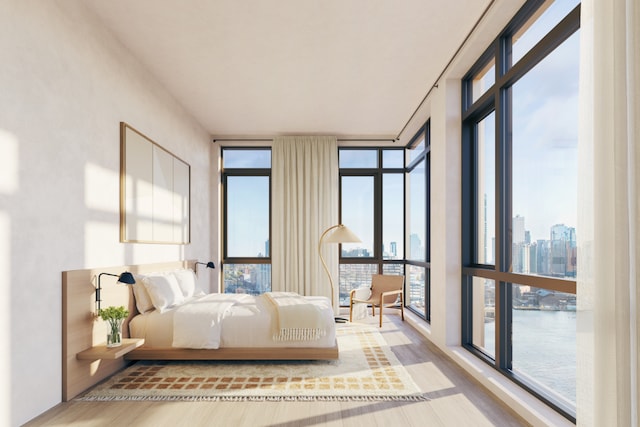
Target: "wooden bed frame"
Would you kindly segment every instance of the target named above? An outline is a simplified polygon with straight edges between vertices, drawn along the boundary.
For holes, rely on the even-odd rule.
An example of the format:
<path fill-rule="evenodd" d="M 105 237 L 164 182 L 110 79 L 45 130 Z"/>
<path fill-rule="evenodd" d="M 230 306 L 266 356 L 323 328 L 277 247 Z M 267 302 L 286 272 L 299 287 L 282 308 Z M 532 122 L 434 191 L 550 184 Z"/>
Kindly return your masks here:
<path fill-rule="evenodd" d="M 142 345 L 131 350 L 110 351 L 107 355 L 101 348 L 106 339 L 106 326 L 100 318 L 96 317 L 95 292 L 99 273 L 110 273 L 118 275 L 125 271 L 141 274 L 185 268 L 194 268 L 195 260 L 174 262 L 67 271 L 62 272 L 62 365 L 63 382 L 62 387 L 62 401 L 68 401 L 109 376 L 127 366 L 131 360 L 324 360 L 337 359 L 339 355 L 337 343 L 329 348 L 284 347 L 280 348 L 222 348 L 213 350 L 201 349 L 157 348 Z M 128 307 L 130 314 L 123 324 L 123 338 L 129 338 L 128 322 L 138 313 L 130 286 L 116 284 L 116 279 L 103 277 L 101 284 L 102 308 L 112 305 Z"/>
<path fill-rule="evenodd" d="M 213 350 L 201 349 L 161 348 L 145 347 L 144 345 L 133 350 L 124 356 L 126 360 L 330 360 L 338 358 L 338 349 L 337 344 L 333 347 L 313 348 L 298 347 L 278 348 L 221 348 Z"/>

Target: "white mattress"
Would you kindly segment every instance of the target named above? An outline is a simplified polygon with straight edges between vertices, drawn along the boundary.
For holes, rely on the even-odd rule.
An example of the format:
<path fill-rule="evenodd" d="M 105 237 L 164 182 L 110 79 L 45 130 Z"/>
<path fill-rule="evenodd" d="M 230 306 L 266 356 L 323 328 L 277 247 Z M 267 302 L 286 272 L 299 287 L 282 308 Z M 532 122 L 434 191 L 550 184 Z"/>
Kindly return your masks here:
<path fill-rule="evenodd" d="M 310 303 L 320 308 L 327 331 L 326 335 L 317 340 L 307 341 L 276 341 L 272 339 L 272 331 L 269 311 L 263 304 L 260 298 L 243 296 L 242 300 L 234 304 L 222 322 L 220 348 L 273 347 L 333 347 L 336 341 L 334 315 L 332 307 L 328 298 L 319 296 L 309 296 L 304 298 Z M 176 309 L 170 309 L 163 313 L 156 310 L 135 316 L 129 323 L 130 337 L 135 338 L 145 338 L 145 346 L 172 348 L 173 336 L 173 316 Z"/>

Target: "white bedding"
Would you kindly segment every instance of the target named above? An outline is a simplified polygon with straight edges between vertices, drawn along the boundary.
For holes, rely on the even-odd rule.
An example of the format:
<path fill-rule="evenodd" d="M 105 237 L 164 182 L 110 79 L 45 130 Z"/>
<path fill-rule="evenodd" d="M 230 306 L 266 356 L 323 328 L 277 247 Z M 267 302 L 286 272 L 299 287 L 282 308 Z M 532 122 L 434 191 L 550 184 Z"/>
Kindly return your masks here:
<path fill-rule="evenodd" d="M 219 339 L 219 347 L 234 348 L 259 347 L 263 348 L 276 347 L 331 347 L 335 346 L 335 327 L 333 311 L 328 298 L 316 296 L 304 297 L 307 302 L 319 308 L 322 315 L 326 334 L 319 339 L 307 341 L 277 341 L 273 339 L 270 311 L 261 298 L 243 294 L 211 294 L 201 297 L 194 297 L 177 308 L 173 308 L 161 313 L 157 310 L 135 316 L 129 324 L 131 338 L 145 338 L 145 346 L 169 348 L 174 345 L 174 320 L 178 312 L 178 326 L 181 322 L 180 317 L 188 311 L 199 312 L 198 304 L 209 299 L 217 302 L 224 315 L 212 314 L 212 321 L 219 321 L 217 325 L 212 325 L 212 336 L 205 341 L 213 342 Z M 202 347 L 202 331 L 194 330 L 193 336 L 182 337 L 175 343 L 186 348 L 217 348 L 213 346 Z M 188 329 L 189 325 L 182 325 Z M 203 317 L 208 315 L 200 313 Z"/>

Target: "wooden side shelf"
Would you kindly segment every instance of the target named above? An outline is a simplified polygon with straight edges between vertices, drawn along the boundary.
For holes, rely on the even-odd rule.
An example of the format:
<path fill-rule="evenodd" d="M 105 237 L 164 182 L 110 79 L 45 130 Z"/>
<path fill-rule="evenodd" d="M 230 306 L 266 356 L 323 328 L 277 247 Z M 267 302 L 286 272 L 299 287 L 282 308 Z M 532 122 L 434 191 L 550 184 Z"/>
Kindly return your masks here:
<path fill-rule="evenodd" d="M 94 360 L 103 359 L 116 360 L 138 347 L 142 346 L 144 343 L 144 338 L 126 338 L 122 340 L 122 345 L 117 347 L 107 348 L 106 343 L 89 348 L 76 354 L 76 358 L 80 360 Z"/>

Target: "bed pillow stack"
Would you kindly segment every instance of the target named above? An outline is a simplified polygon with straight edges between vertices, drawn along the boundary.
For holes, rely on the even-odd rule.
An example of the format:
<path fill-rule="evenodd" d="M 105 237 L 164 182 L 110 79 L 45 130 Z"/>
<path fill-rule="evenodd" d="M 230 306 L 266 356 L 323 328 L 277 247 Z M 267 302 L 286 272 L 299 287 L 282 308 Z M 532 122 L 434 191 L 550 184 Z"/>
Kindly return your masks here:
<path fill-rule="evenodd" d="M 133 293 L 135 298 L 136 306 L 139 313 L 145 313 L 154 309 L 155 308 L 152 301 L 150 296 L 143 282 L 143 281 L 146 276 L 137 274 L 134 274 L 135 282 L 132 286 Z"/>
<path fill-rule="evenodd" d="M 199 296 L 204 293 L 196 287 L 196 277 L 194 271 L 190 269 L 181 269 L 173 272 L 173 274 L 176 278 L 180 288 L 182 292 L 183 297 L 186 299 L 190 298 L 194 296 Z"/>
<path fill-rule="evenodd" d="M 191 298 L 201 296 L 205 294 L 197 285 L 197 279 L 193 270 L 189 269 L 179 269 L 174 271 L 150 273 L 146 274 L 135 274 L 134 276 L 136 283 L 132 285 L 134 295 L 137 309 L 139 313 L 145 313 L 156 309 L 163 313 L 168 309 L 179 305 Z"/>
<path fill-rule="evenodd" d="M 151 275 L 146 275 L 142 281 L 149 295 L 154 307 L 162 313 L 168 309 L 184 302 L 185 298 L 175 275 L 171 273 L 166 274 L 159 273 Z"/>

